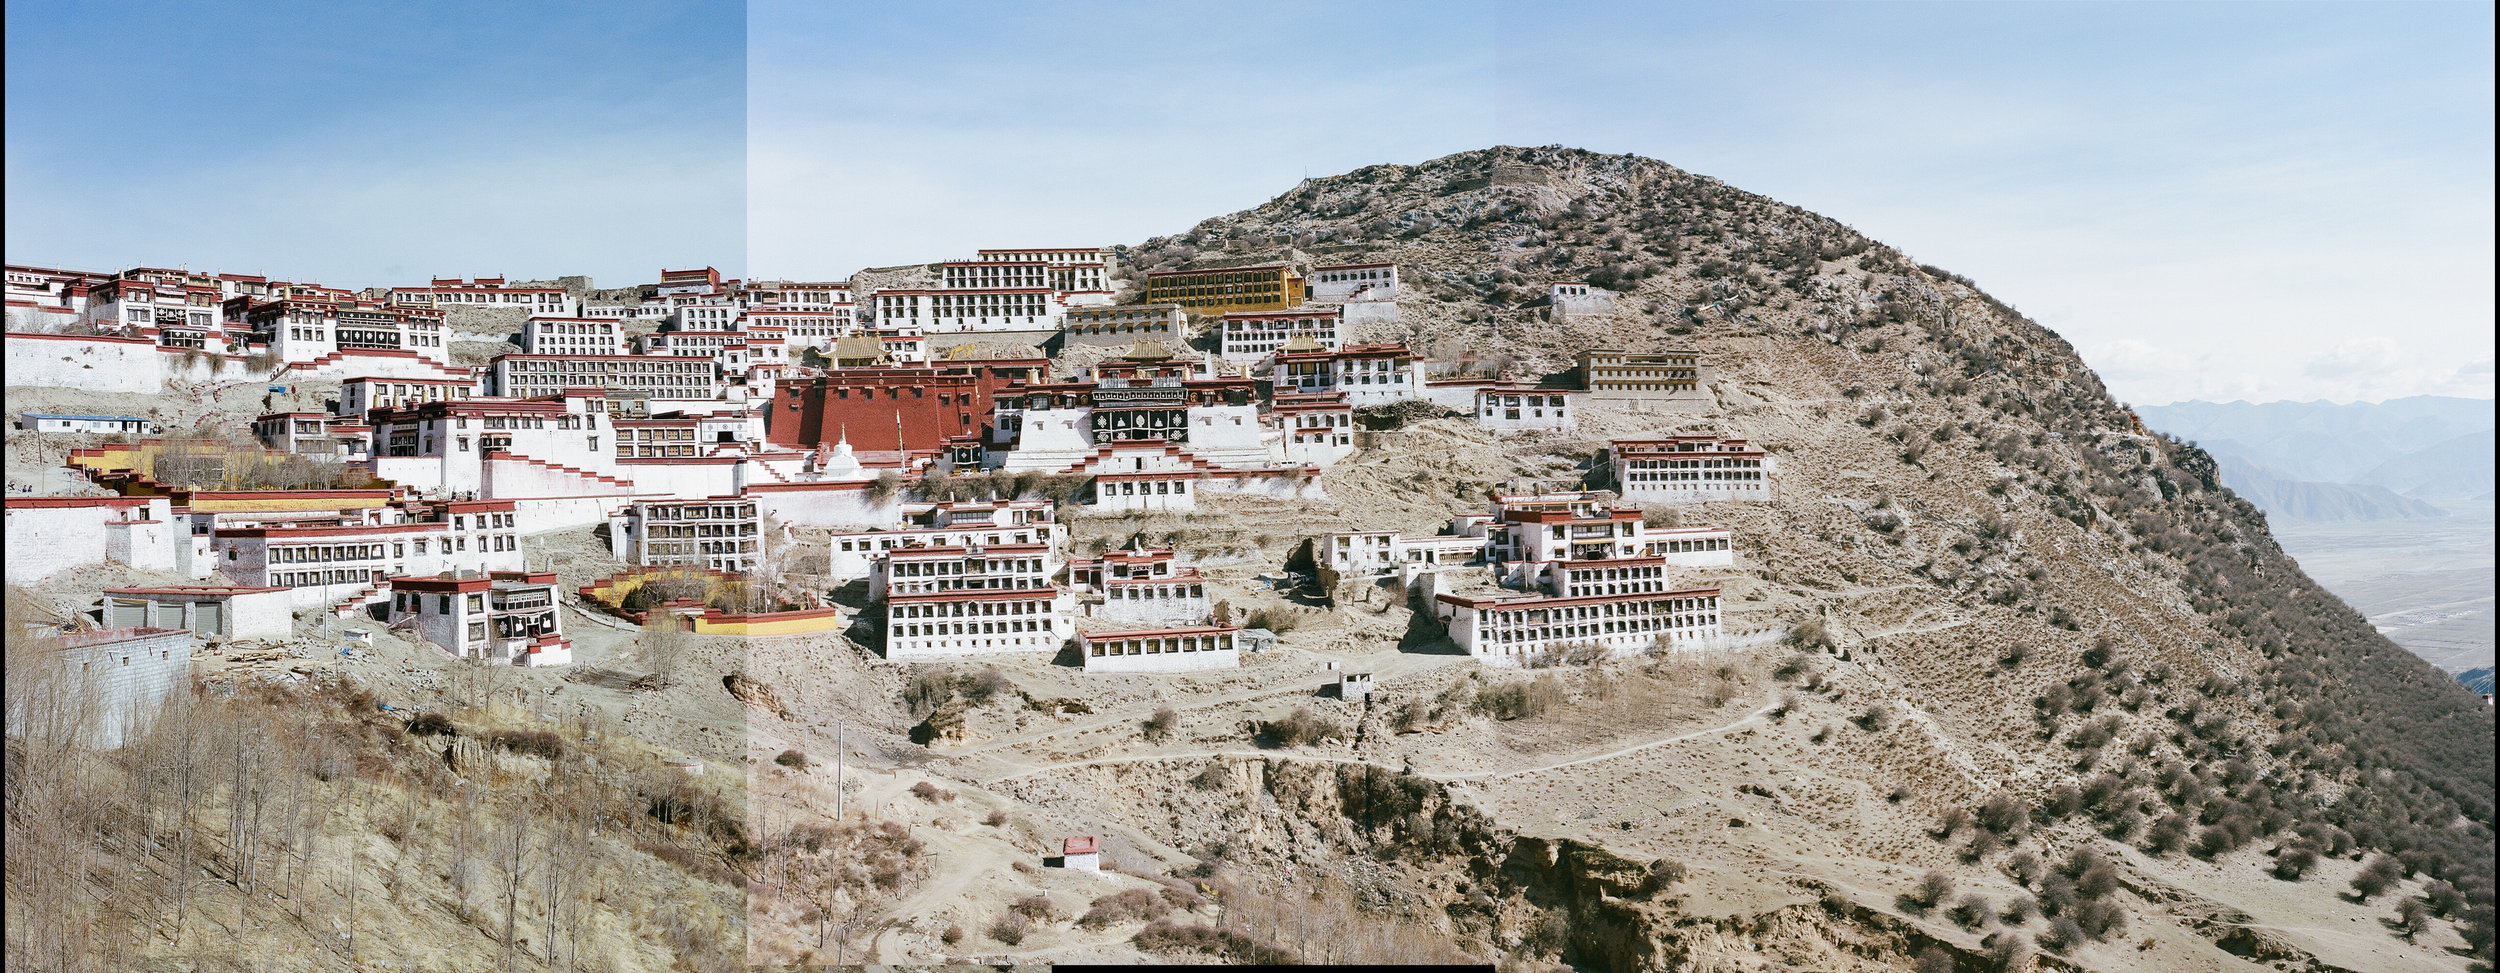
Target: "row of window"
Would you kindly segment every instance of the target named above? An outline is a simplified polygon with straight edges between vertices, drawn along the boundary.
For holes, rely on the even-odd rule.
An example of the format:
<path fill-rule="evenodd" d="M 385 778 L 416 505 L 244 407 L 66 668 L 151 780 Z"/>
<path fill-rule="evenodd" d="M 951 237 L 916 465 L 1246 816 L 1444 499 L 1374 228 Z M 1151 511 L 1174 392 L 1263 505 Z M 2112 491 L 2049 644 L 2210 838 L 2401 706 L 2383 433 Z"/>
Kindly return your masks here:
<path fill-rule="evenodd" d="M 835 541 L 840 551 L 884 551 L 897 549 L 897 540 L 921 540 L 921 545 L 905 543 L 900 546 L 906 549 L 913 546 L 960 546 L 973 543 L 971 534 L 942 534 L 923 535 L 913 534 L 899 534 L 890 536 L 839 538 Z M 1006 543 L 1024 544 L 1036 542 L 1029 532 L 1018 532 L 1008 536 Z M 1000 534 L 988 534 L 982 543 L 993 545 L 1002 543 Z"/>
<path fill-rule="evenodd" d="M 1117 657 L 1155 654 L 1235 651 L 1234 639 L 1229 635 L 1202 635 L 1090 641 L 1088 655 L 1092 657 Z"/>
<path fill-rule="evenodd" d="M 1154 600 L 1180 598 L 1199 599 L 1204 598 L 1203 586 L 1199 584 L 1176 585 L 1114 584 L 1107 587 L 1105 592 L 1106 598 L 1121 600 Z"/>
<path fill-rule="evenodd" d="M 1495 642 L 1534 642 L 1558 639 L 1651 632 L 1670 632 L 1678 630 L 1713 626 L 1717 624 L 1717 616 L 1713 614 L 1648 617 L 1589 622 L 1548 627 L 1496 628 L 1484 632 L 1485 640 Z"/>
<path fill-rule="evenodd" d="M 1025 616 L 1049 614 L 1049 602 L 1018 600 L 968 602 L 962 601 L 907 604 L 890 606 L 889 619 L 903 619 L 961 618 L 985 616 Z"/>

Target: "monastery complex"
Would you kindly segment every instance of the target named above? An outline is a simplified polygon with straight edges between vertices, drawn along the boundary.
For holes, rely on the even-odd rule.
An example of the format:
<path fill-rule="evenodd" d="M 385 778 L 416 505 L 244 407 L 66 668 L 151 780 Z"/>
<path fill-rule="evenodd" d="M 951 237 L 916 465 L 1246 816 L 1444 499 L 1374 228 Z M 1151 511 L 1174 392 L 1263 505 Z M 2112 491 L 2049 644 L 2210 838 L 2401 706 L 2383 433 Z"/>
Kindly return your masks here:
<path fill-rule="evenodd" d="M 158 641 L 279 637 L 306 615 L 358 616 L 416 633 L 451 656 L 541 667 L 571 662 L 561 606 L 576 598 L 637 619 L 653 611 L 717 631 L 844 631 L 889 661 L 1029 652 L 1100 673 L 1163 673 L 1234 667 L 1276 640 L 1237 614 L 1190 556 L 1144 544 L 1071 552 L 1070 518 L 1194 510 L 1215 495 L 1278 503 L 1327 503 L 1325 473 L 1415 415 L 1464 419 L 1494 435 L 1573 434 L 1591 404 L 1641 411 L 1708 412 L 1712 370 L 1697 351 L 1591 351 L 1557 375 L 1497 374 L 1434 361 L 1398 341 L 1355 340 L 1399 321 L 1397 264 L 1211 266 L 1131 273 L 1109 247 L 994 248 L 928 265 L 906 285 L 729 278 L 715 268 L 669 269 L 639 288 L 595 292 L 584 278 L 447 277 L 358 291 L 254 276 L 142 267 L 114 273 L 7 267 L 10 384 L 148 396 L 202 383 L 337 383 L 337 395 L 252 419 L 246 453 L 209 451 L 144 415 L 13 414 L 14 434 L 84 437 L 50 482 L 82 484 L 75 497 L 14 483 L 7 498 L 8 582 L 27 585 L 91 563 L 172 574 L 186 583 L 108 589 L 91 613 L 98 628 L 173 658 Z M 1597 654 L 1705 650 L 1723 639 L 1719 590 L 1692 577 L 1733 563 L 1732 532 L 1659 514 L 1664 505 L 1769 499 L 1777 458 L 1742 439 L 1670 435 L 1612 442 L 1595 464 L 1609 491 L 1502 492 L 1430 537 L 1357 529 L 1309 537 L 1308 583 L 1330 592 L 1392 587 L 1464 652 L 1492 665 L 1522 666 Z M 605 543 L 626 573 L 566 592 L 533 549 L 532 536 L 581 527 Z M 770 585 L 775 560 L 805 527 L 826 543 L 802 571 L 864 593 L 864 604 Z M 732 606 L 632 592 L 682 578 L 771 592 Z M 1605 314 L 1610 295 L 1579 281 L 1554 281 L 1540 302 L 1556 315 Z M 458 330 L 487 319 L 509 326 L 513 345 L 481 361 L 451 354 Z M 319 471 L 318 482 L 233 484 L 235 468 L 281 464 Z M 955 500 L 972 477 L 1020 484 L 1017 495 Z"/>

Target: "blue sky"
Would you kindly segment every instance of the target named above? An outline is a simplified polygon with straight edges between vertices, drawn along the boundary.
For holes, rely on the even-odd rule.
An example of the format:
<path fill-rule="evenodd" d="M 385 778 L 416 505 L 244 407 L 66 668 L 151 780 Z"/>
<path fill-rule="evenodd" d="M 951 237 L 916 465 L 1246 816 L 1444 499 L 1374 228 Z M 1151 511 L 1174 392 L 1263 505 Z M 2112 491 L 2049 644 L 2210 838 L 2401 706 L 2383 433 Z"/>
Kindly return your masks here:
<path fill-rule="evenodd" d="M 953 5 L 896 10 L 759 0 L 750 5 L 750 255 L 757 274 L 826 277 L 860 267 L 967 255 L 977 247 L 1137 241 L 1263 201 L 1301 178 L 1498 144 L 1561 144 L 1646 155 L 1832 216 L 1980 284 L 2071 339 L 2124 399 L 2377 399 L 2418 393 L 2492 395 L 2493 63 L 2491 4 L 1259 4 Z"/>
<path fill-rule="evenodd" d="M 8 4 L 7 260 L 91 269 L 176 263 L 362 286 L 447 274 L 590 275 L 613 285 L 651 280 L 657 267 L 708 263 L 739 274 L 819 278 L 1001 246 L 1135 242 L 1268 199 L 1302 178 L 1505 143 L 1641 153 L 1827 214 L 1979 283 L 2072 339 L 2124 399 L 2377 399 L 2417 393 L 2493 394 L 2493 8 L 2492 4 L 1658 4 L 1453 3 L 821 4 L 763 0 L 682 4 Z"/>
<path fill-rule="evenodd" d="M 6 248 L 8 261 L 113 272 L 134 265 L 183 265 L 356 287 L 421 281 L 435 275 L 590 273 L 605 284 L 654 280 L 659 266 L 743 261 L 745 12 L 741 3 L 67 3 L 27 0 L 6 5 Z"/>

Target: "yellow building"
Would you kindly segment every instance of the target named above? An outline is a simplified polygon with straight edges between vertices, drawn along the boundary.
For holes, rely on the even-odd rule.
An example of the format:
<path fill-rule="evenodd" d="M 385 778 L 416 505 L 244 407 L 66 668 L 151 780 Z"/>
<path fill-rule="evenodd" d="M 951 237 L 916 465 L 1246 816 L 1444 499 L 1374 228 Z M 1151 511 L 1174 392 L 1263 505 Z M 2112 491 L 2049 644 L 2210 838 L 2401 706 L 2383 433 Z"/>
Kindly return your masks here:
<path fill-rule="evenodd" d="M 1306 300 L 1306 281 L 1291 268 L 1281 265 L 1155 272 L 1148 274 L 1143 303 L 1176 303 L 1193 315 L 1215 315 L 1236 311 L 1283 310 L 1301 305 Z"/>

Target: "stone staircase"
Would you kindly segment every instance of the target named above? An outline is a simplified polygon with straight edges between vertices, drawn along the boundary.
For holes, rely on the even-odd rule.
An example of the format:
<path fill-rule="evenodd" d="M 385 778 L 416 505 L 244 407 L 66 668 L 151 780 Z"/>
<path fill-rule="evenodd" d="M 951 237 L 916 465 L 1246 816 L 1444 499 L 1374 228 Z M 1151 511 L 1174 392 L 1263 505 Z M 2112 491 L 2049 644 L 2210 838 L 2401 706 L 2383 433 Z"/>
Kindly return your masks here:
<path fill-rule="evenodd" d="M 359 613 L 369 606 L 383 602 L 391 596 L 391 589 L 388 582 L 384 581 L 364 587 L 355 594 L 330 606 L 328 610 L 335 617 L 345 618 Z"/>
<path fill-rule="evenodd" d="M 1184 460 L 1186 465 L 1182 467 L 1143 471 L 1150 472 L 1210 471 L 1221 469 L 1218 465 L 1200 458 L 1181 445 L 1156 441 L 1131 441 L 1123 444 L 1097 445 L 1093 453 L 1056 472 L 1063 474 L 1135 472 L 1140 471 L 1104 470 L 1097 466 L 1118 451 L 1140 449 L 1160 445 L 1163 455 Z"/>
<path fill-rule="evenodd" d="M 485 458 L 489 460 L 499 459 L 517 461 L 544 469 L 584 480 L 607 485 L 622 490 L 630 490 L 634 484 L 630 481 L 562 464 L 539 460 L 505 450 L 489 450 Z"/>

